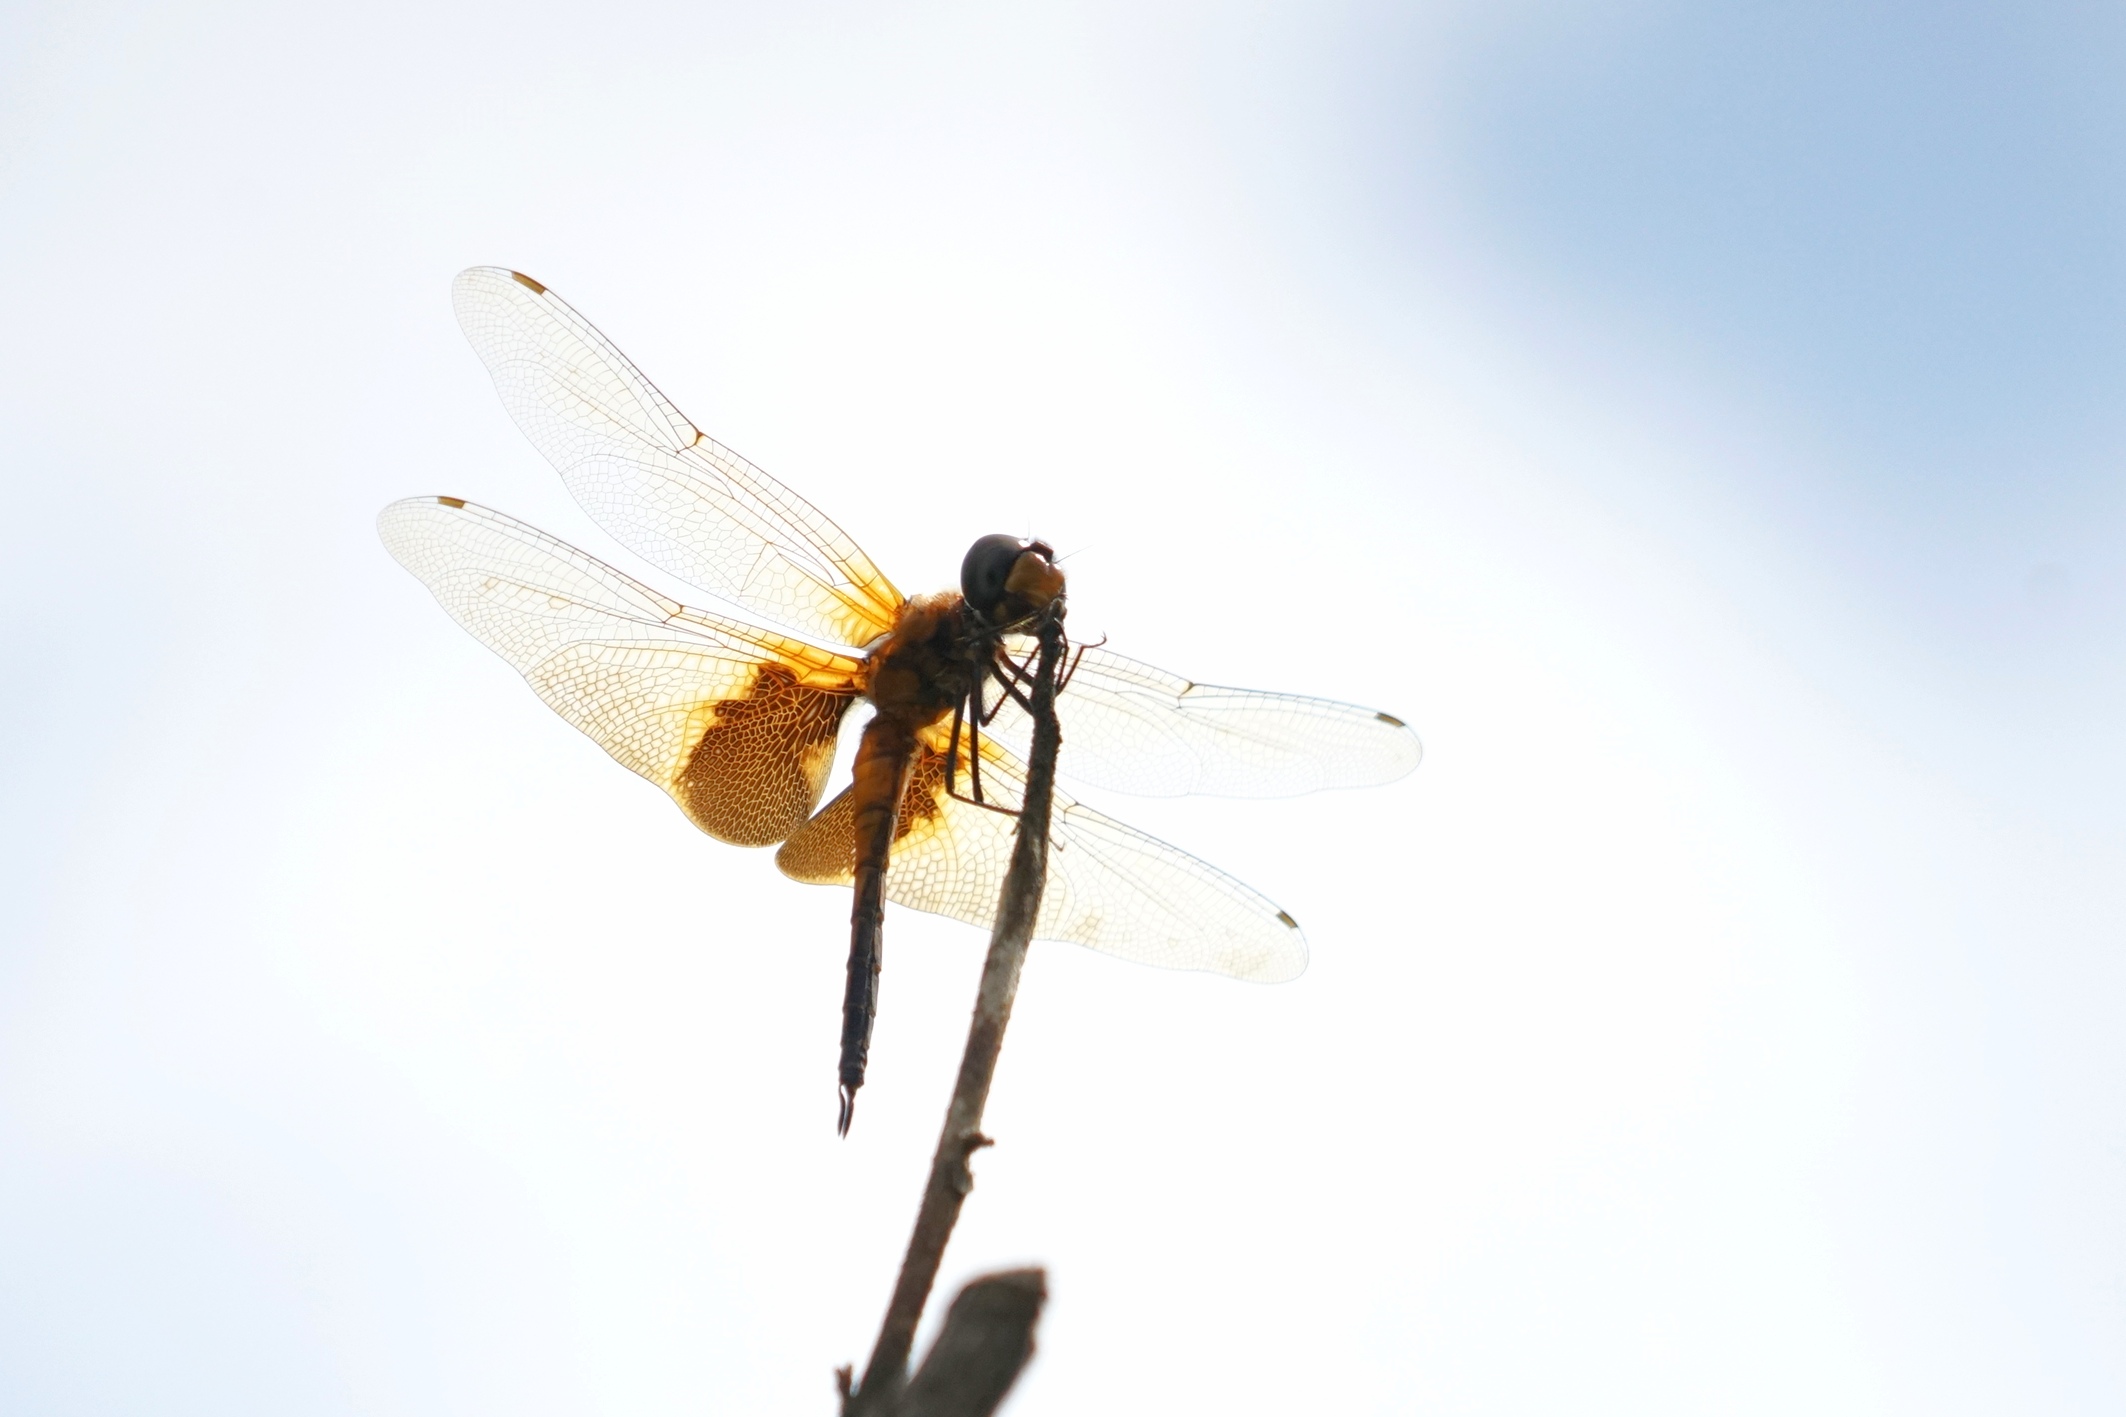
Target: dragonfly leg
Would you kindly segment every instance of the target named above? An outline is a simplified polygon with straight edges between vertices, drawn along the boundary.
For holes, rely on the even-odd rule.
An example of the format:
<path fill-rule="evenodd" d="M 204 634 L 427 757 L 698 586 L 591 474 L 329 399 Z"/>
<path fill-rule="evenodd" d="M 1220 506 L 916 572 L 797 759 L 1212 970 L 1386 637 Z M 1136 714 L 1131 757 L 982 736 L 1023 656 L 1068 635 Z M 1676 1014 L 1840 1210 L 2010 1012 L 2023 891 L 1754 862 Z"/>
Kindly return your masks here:
<path fill-rule="evenodd" d="M 1011 680 L 1016 682 L 1023 690 L 1031 691 L 1034 680 L 1029 668 L 1032 656 L 1031 652 L 1026 660 L 1017 660 L 1007 655 L 998 656 L 1000 666 L 998 670 L 1000 678 L 1004 669 L 1009 670 Z"/>
<path fill-rule="evenodd" d="M 962 793 L 951 793 L 952 799 L 1015 819 L 1021 815 L 1019 810 L 1004 807 L 976 799 Z"/>
<path fill-rule="evenodd" d="M 958 755 L 967 703 L 965 698 L 955 701 L 952 729 L 944 776 L 948 794 L 954 790 Z"/>
<path fill-rule="evenodd" d="M 1032 713 L 1031 700 L 1025 692 L 1004 675 L 1001 669 L 993 667 L 991 672 L 1001 686 L 1010 700 L 1017 703 L 1028 712 Z M 988 716 L 991 721 L 1002 709 L 1005 699 L 1000 699 Z"/>
<path fill-rule="evenodd" d="M 1056 690 L 1059 695 L 1067 688 L 1085 654 L 1089 649 L 1102 646 L 1106 643 L 1107 638 L 1104 634 L 1098 642 L 1080 643 L 1076 648 L 1069 665 L 1060 677 Z"/>

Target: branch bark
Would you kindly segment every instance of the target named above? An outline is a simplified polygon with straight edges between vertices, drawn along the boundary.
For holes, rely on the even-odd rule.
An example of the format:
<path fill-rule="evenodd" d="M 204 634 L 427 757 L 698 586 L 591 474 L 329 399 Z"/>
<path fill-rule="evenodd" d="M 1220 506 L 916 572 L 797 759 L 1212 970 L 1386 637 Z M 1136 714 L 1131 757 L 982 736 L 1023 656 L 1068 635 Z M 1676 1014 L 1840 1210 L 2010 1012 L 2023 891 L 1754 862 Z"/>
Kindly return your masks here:
<path fill-rule="evenodd" d="M 990 1274 L 968 1283 L 954 1299 L 939 1334 L 893 1409 L 895 1417 L 991 1417 L 1034 1352 L 1033 1332 L 1047 1295 L 1044 1270 L 1030 1268 Z"/>
<path fill-rule="evenodd" d="M 846 1368 L 842 1373 L 844 1417 L 886 1417 L 897 1413 L 915 1333 L 963 1203 L 973 1184 L 968 1157 L 991 1142 L 979 1128 L 1045 886 L 1054 771 L 1061 738 L 1054 710 L 1057 672 L 1065 644 L 1060 620 L 1043 626 L 1032 699 L 1034 725 L 1025 796 L 962 1061 L 917 1220 L 892 1299 L 860 1386 L 850 1391 Z M 935 1347 L 926 1374 L 938 1356 Z"/>

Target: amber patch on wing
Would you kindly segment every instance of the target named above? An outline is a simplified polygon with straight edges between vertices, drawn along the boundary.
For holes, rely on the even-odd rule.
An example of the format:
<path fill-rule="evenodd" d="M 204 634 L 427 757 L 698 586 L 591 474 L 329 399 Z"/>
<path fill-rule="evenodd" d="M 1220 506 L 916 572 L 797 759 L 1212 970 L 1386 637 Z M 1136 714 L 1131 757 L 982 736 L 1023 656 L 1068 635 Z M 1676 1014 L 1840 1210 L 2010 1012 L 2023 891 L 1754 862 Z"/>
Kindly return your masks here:
<path fill-rule="evenodd" d="M 804 822 L 817 802 L 832 764 L 839 722 L 852 699 L 803 687 L 787 667 L 764 665 L 747 694 L 710 705 L 710 723 L 671 786 L 672 794 L 695 823 L 719 839 L 742 845 L 763 846 L 782 841 Z"/>
<path fill-rule="evenodd" d="M 846 789 L 809 821 L 792 833 L 775 857 L 778 868 L 793 879 L 810 884 L 848 884 L 854 879 L 855 843 L 853 795 Z M 921 751 L 900 804 L 893 838 L 896 845 L 916 833 L 932 831 L 944 810 L 943 755 L 927 748 Z"/>
<path fill-rule="evenodd" d="M 788 837 L 775 856 L 776 866 L 786 875 L 803 883 L 827 885 L 850 884 L 854 877 L 854 817 L 851 792 L 845 789 L 822 810 Z"/>
<path fill-rule="evenodd" d="M 899 842 L 921 827 L 928 827 L 942 813 L 942 797 L 946 794 L 944 778 L 945 756 L 927 748 L 921 751 L 899 806 L 893 841 Z"/>

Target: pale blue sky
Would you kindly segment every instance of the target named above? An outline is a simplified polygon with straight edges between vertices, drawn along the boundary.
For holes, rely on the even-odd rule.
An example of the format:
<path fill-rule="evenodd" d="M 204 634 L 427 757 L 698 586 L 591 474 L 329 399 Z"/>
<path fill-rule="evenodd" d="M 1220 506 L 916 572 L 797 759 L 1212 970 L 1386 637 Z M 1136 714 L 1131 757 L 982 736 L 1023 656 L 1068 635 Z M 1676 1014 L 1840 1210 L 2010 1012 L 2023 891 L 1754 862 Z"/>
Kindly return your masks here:
<path fill-rule="evenodd" d="M 2115 80 L 2126 60 L 2126 15 L 2087 5 L 1658 6 L 1495 36 L 1467 66 L 1455 156 L 1477 220 L 1533 282 L 1750 381 L 1766 400 L 1814 430 L 1827 459 L 1792 459 L 1750 489 L 1754 501 L 1827 552 L 1858 594 L 1877 596 L 1940 656 L 1976 659 L 1988 673 L 2035 668 L 2021 644 L 2071 607 L 2106 617 L 2114 650 L 2121 604 L 2121 387 L 2126 355 L 2126 100 Z M 2042 605 L 2023 617 L 2008 609 L 2023 591 Z"/>

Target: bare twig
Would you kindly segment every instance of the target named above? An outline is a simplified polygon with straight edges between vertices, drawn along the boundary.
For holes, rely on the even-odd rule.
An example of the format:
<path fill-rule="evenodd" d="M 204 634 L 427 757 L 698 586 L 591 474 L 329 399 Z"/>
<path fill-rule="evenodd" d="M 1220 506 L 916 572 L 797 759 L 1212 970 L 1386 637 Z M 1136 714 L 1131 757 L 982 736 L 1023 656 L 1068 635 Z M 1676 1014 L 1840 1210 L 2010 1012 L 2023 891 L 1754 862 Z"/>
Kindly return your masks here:
<path fill-rule="evenodd" d="M 991 1143 L 979 1132 L 983 1112 L 1045 885 L 1054 770 L 1061 739 L 1053 704 L 1064 637 L 1059 620 L 1043 623 L 1031 706 L 1034 725 L 1026 788 L 1010 867 L 1002 891 L 963 1058 L 915 1226 L 891 1302 L 860 1387 L 849 1390 L 847 1369 L 842 1375 L 845 1417 L 888 1417 L 903 1390 L 914 1336 L 960 1209 L 973 1183 L 968 1160 L 974 1151 Z"/>

